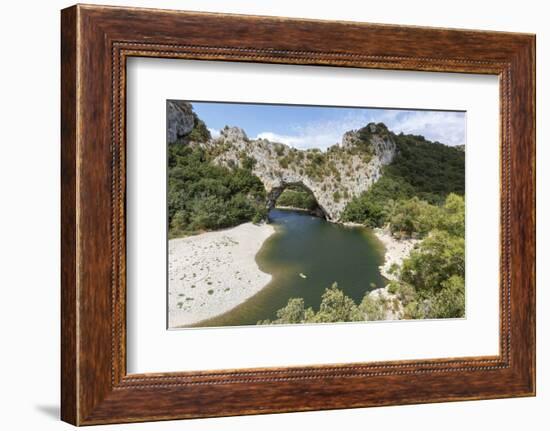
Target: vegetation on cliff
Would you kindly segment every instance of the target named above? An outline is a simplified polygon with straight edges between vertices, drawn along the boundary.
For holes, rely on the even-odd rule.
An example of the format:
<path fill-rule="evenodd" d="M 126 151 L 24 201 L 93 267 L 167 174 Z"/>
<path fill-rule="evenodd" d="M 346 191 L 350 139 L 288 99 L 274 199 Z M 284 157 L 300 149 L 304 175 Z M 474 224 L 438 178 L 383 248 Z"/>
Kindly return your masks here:
<path fill-rule="evenodd" d="M 442 204 L 450 193 L 464 195 L 465 187 L 465 152 L 439 143 L 433 143 L 426 140 L 422 136 L 404 135 L 395 135 L 395 140 L 397 147 L 397 153 L 392 163 L 383 168 L 382 176 L 369 190 L 354 198 L 348 203 L 342 216 L 342 220 L 360 223 L 373 227 L 381 227 L 390 222 L 390 218 L 398 206 L 403 207 L 403 201 L 414 198 L 430 204 Z"/>
<path fill-rule="evenodd" d="M 240 168 L 232 168 L 216 165 L 212 161 L 212 155 L 199 146 L 187 144 L 191 142 L 205 142 L 210 139 L 210 134 L 204 123 L 194 113 L 194 127 L 185 138 L 168 145 L 168 221 L 170 238 L 206 230 L 212 230 L 234 226 L 249 221 L 258 222 L 266 218 L 265 192 L 262 182 L 252 173 L 250 165 Z"/>
<path fill-rule="evenodd" d="M 168 210 L 169 236 L 174 237 L 205 230 L 212 230 L 234 226 L 249 221 L 258 222 L 265 218 L 267 214 L 265 203 L 265 191 L 261 182 L 250 170 L 239 168 L 231 169 L 212 164 L 204 150 L 175 144 L 169 146 L 168 175 Z"/>
<path fill-rule="evenodd" d="M 313 211 L 317 206 L 317 202 L 315 198 L 312 193 L 306 190 L 302 187 L 298 185 L 290 185 L 284 190 L 278 198 L 276 202 L 277 206 L 297 208 L 309 211 Z"/>

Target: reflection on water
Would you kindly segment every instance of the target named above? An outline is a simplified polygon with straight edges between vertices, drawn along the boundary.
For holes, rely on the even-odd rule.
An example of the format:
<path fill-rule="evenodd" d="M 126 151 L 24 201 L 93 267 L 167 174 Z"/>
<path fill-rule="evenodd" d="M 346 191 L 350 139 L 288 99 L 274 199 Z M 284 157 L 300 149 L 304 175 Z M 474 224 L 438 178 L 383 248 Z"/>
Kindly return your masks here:
<path fill-rule="evenodd" d="M 357 227 L 346 227 L 328 222 L 322 219 L 302 212 L 274 209 L 269 212 L 269 220 L 276 228 L 276 233 L 265 242 L 256 259 L 262 271 L 272 274 L 272 281 L 264 289 L 242 304 L 227 313 L 203 322 L 199 326 L 231 326 L 256 324 L 259 320 L 274 319 L 276 311 L 286 305 L 290 297 L 303 297 L 306 305 L 318 309 L 324 290 L 334 282 L 350 297 L 359 303 L 366 292 L 376 287 L 383 287 L 384 281 L 377 267 L 383 263 L 383 248 L 369 229 Z"/>

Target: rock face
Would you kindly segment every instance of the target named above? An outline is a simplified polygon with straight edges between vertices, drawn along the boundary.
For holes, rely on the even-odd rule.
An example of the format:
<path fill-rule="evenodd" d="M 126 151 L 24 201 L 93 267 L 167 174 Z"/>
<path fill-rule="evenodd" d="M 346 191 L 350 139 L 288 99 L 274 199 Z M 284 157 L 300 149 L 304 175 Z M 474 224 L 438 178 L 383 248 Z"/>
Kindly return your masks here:
<path fill-rule="evenodd" d="M 195 124 L 195 119 L 191 105 L 186 102 L 173 100 L 169 100 L 167 103 L 167 139 L 169 143 L 173 143 L 184 138 L 192 131 Z"/>
<path fill-rule="evenodd" d="M 272 208 L 280 195 L 288 185 L 300 185 L 311 192 L 317 201 L 321 212 L 327 220 L 336 222 L 340 220 L 343 211 L 351 199 L 367 190 L 380 178 L 382 167 L 392 162 L 396 152 L 396 144 L 385 125 L 371 123 L 362 129 L 346 132 L 341 143 L 331 146 L 324 152 L 316 149 L 299 150 L 283 144 L 262 139 L 254 140 L 249 139 L 244 131 L 237 127 L 226 127 L 221 130 L 219 137 L 202 143 L 190 142 L 188 144 L 203 147 L 214 157 L 214 163 L 229 167 L 249 167 L 264 184 L 267 194 L 267 207 Z M 168 142 L 187 142 L 186 135 L 190 133 L 196 120 L 191 105 L 185 102 L 168 101 Z"/>
<path fill-rule="evenodd" d="M 375 124 L 370 124 L 371 134 L 367 143 L 362 140 L 358 131 L 346 132 L 340 145 L 331 146 L 325 153 L 318 150 L 298 150 L 283 144 L 268 141 L 264 139 L 250 140 L 242 129 L 235 127 L 226 127 L 221 132 L 220 137 L 207 143 L 210 148 L 219 152 L 214 162 L 230 167 L 235 166 L 252 165 L 254 174 L 258 176 L 265 186 L 268 198 L 267 204 L 269 208 L 273 207 L 277 199 L 288 185 L 300 185 L 312 193 L 325 217 L 329 221 L 339 221 L 343 211 L 349 201 L 368 189 L 381 175 L 381 168 L 393 160 L 396 150 L 396 145 L 389 133 L 382 133 Z"/>

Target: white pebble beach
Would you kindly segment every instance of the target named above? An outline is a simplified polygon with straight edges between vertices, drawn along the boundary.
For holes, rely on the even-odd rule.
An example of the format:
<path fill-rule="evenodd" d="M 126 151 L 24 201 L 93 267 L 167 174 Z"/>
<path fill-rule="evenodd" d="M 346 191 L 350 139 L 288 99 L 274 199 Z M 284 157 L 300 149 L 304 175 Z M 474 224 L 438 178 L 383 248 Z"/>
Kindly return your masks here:
<path fill-rule="evenodd" d="M 204 233 L 188 237 L 169 240 L 169 289 L 168 296 L 169 318 L 169 328 L 176 328 L 189 326 L 225 313 L 242 303 L 265 287 L 271 280 L 272 276 L 260 270 L 255 258 L 266 239 L 275 232 L 274 227 L 268 224 L 257 225 L 252 223 L 245 223 L 229 229 Z"/>

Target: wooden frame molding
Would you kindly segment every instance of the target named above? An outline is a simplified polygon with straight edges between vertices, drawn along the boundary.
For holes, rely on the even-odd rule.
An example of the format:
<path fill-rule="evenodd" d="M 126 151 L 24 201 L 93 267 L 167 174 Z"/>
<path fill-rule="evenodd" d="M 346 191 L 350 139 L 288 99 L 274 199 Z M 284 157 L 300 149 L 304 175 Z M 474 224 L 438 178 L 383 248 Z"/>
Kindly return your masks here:
<path fill-rule="evenodd" d="M 535 35 L 397 26 L 159 10 L 77 5 L 62 11 L 61 44 L 62 53 L 61 134 L 62 241 L 61 419 L 76 425 L 375 406 L 535 395 Z M 257 369 L 127 375 L 126 369 L 125 154 L 126 59 L 130 56 L 269 63 L 491 74 L 500 76 L 501 170 L 500 352 L 498 356 Z"/>

